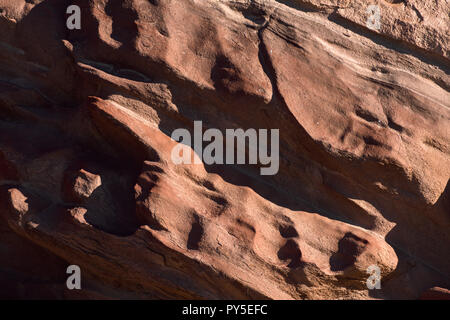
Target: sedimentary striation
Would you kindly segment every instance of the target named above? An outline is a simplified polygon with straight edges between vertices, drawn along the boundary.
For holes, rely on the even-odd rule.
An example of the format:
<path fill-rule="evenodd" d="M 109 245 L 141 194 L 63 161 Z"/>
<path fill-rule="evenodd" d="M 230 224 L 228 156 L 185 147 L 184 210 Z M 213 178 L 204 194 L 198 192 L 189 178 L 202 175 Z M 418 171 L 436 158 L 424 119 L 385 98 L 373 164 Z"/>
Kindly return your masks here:
<path fill-rule="evenodd" d="M 368 29 L 367 1 L 299 0 L 78 0 L 81 11 L 81 30 L 66 27 L 68 0 L 0 1 L 0 297 L 39 298 L 314 299 L 416 299 L 430 287 L 450 287 L 450 154 L 449 1 L 372 1 L 380 7 L 380 30 Z M 277 175 L 261 177 L 258 165 L 173 164 L 170 152 L 177 143 L 170 136 L 177 127 L 192 130 L 194 121 L 202 121 L 205 128 L 280 129 L 280 163 Z M 68 290 L 65 285 L 68 264 L 81 267 L 83 290 Z M 381 289 L 367 289 L 368 267 L 375 265 L 381 272 Z"/>

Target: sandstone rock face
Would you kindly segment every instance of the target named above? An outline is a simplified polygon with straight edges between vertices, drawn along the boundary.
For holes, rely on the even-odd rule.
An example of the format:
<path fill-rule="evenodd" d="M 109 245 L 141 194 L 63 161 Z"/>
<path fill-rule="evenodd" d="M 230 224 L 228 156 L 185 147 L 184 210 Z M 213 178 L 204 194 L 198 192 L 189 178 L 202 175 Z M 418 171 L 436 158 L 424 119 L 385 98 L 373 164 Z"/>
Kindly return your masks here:
<path fill-rule="evenodd" d="M 0 1 L 0 298 L 60 298 L 293 299 L 416 299 L 431 286 L 450 288 L 450 114 L 449 1 L 374 1 L 380 11 L 380 29 L 368 28 L 367 1 L 307 0 L 80 0 L 81 29 L 69 30 L 66 25 L 68 0 Z M 259 165 L 174 164 L 170 155 L 177 142 L 170 138 L 176 128 L 193 129 L 194 121 L 202 121 L 205 128 L 279 129 L 279 172 L 272 176 L 260 176 Z M 66 267 L 73 264 L 81 267 L 83 290 L 66 289 Z M 369 289 L 367 283 L 373 265 L 380 271 L 381 289 Z"/>
<path fill-rule="evenodd" d="M 450 300 L 450 290 L 445 289 L 437 287 L 433 287 L 424 292 L 421 297 L 422 300 Z"/>

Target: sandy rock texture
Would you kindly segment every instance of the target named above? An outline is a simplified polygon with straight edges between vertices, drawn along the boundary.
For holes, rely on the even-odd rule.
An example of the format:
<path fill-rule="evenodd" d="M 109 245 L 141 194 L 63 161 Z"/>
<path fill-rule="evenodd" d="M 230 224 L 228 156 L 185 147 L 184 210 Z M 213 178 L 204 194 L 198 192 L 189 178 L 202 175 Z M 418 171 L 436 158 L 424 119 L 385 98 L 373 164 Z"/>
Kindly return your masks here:
<path fill-rule="evenodd" d="M 380 7 L 380 30 L 367 28 L 367 0 L 78 0 L 81 11 L 81 30 L 68 30 L 66 10 L 72 0 L 0 0 L 0 297 L 12 298 L 89 299 L 129 298 L 150 299 L 416 299 L 433 287 L 450 288 L 450 25 L 448 0 L 371 1 Z M 258 165 L 173 164 L 170 154 L 176 143 L 170 136 L 177 127 L 192 130 L 194 121 L 202 121 L 205 128 L 280 129 L 280 165 L 278 175 L 261 176 Z M 82 268 L 82 291 L 66 289 L 66 267 L 73 264 Z M 367 289 L 368 267 L 375 265 L 381 270 L 381 289 Z"/>

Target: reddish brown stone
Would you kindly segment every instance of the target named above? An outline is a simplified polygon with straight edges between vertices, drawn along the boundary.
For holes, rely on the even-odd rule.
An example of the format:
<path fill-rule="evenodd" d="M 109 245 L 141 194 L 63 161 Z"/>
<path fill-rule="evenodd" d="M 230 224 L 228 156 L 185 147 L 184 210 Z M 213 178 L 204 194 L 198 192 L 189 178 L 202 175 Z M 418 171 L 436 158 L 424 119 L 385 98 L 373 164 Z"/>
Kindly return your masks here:
<path fill-rule="evenodd" d="M 0 297 L 26 298 L 263 299 L 417 299 L 425 288 L 448 283 L 450 264 L 448 257 L 450 221 L 450 123 L 448 1 L 380 1 L 380 30 L 367 29 L 367 1 L 309 0 L 262 1 L 190 0 L 141 1 L 81 0 L 82 30 L 66 30 L 66 1 L 0 1 L 0 249 L 0 270 L 16 270 L 15 277 L 0 273 Z M 260 165 L 231 165 L 173 164 L 170 154 L 176 143 L 170 137 L 175 128 L 193 129 L 193 122 L 201 120 L 206 128 L 280 129 L 280 166 L 276 176 L 259 176 Z M 65 268 L 72 263 L 83 269 L 84 292 L 71 292 L 65 289 Z M 366 282 L 374 266 L 380 270 L 381 289 L 368 290 Z M 431 289 L 423 298 L 449 295 L 444 289 Z"/>
<path fill-rule="evenodd" d="M 434 287 L 429 289 L 422 294 L 420 298 L 422 300 L 450 300 L 450 290 L 442 288 L 436 287 Z"/>

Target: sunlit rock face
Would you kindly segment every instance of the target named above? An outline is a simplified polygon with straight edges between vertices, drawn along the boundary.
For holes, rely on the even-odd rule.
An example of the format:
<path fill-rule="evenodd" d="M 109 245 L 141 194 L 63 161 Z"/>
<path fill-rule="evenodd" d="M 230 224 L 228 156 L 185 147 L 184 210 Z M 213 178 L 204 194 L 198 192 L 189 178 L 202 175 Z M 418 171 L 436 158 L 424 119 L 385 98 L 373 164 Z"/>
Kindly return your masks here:
<path fill-rule="evenodd" d="M 67 27 L 69 0 L 0 1 L 0 297 L 14 298 L 95 299 L 107 298 L 248 299 L 416 299 L 431 287 L 450 288 L 450 78 L 448 1 L 373 1 L 378 9 L 368 10 L 367 1 L 265 0 L 79 0 L 81 29 Z M 274 175 L 260 175 L 261 165 L 237 164 L 173 163 L 172 150 L 178 144 L 170 137 L 178 127 L 194 132 L 194 121 L 202 121 L 204 129 L 279 129 L 279 170 Z M 66 269 L 71 264 L 81 268 L 82 290 L 68 290 Z M 380 289 L 368 289 L 368 280 L 374 267 L 380 272 Z"/>

